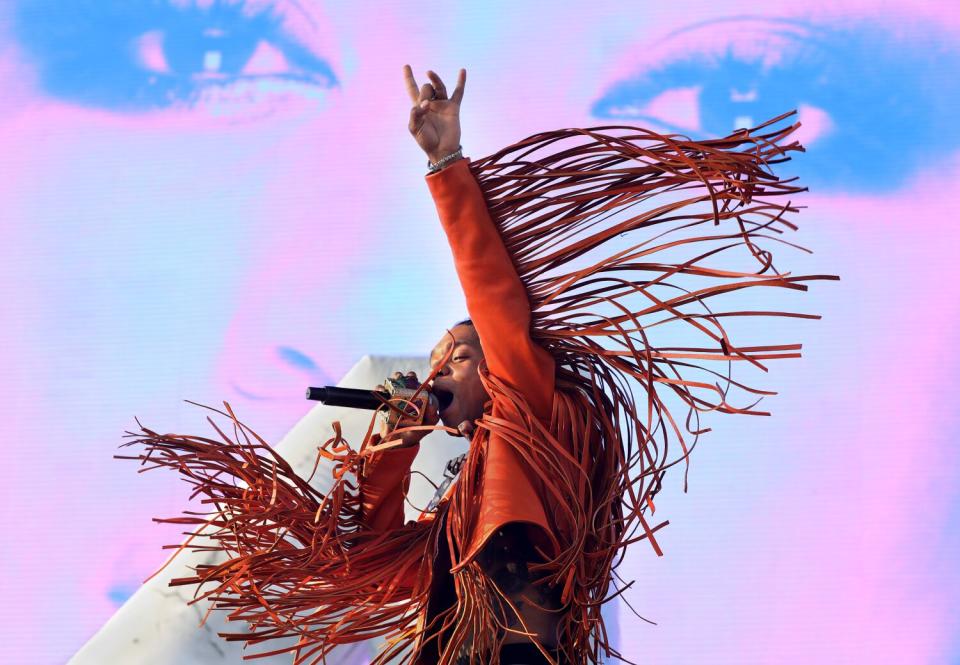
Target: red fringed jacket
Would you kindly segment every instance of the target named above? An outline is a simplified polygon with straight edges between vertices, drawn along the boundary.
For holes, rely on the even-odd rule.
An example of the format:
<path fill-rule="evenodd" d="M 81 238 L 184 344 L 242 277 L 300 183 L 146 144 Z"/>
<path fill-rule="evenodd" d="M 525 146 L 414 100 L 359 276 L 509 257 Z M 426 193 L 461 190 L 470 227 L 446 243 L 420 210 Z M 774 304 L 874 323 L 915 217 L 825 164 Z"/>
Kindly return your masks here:
<path fill-rule="evenodd" d="M 551 422 L 564 420 L 569 426 L 586 414 L 554 414 L 555 363 L 553 357 L 530 336 L 531 309 L 527 294 L 487 208 L 483 194 L 469 168 L 469 159 L 462 159 L 426 178 L 449 242 L 469 313 L 484 351 L 485 381 L 492 399 L 471 444 L 472 453 L 461 477 L 473 477 L 469 491 L 457 495 L 455 484 L 437 512 L 449 521 L 454 554 L 452 558 L 445 542 L 437 543 L 442 552 L 430 551 L 424 559 L 432 565 L 416 572 L 432 591 L 434 605 L 444 590 L 437 587 L 455 584 L 439 562 L 451 562 L 450 570 L 461 582 L 480 587 L 479 577 L 488 576 L 490 571 L 476 561 L 478 553 L 496 531 L 509 523 L 523 523 L 537 528 L 524 533 L 555 558 L 569 538 L 569 525 L 552 509 L 545 469 L 538 469 L 539 457 L 550 457 L 554 468 L 575 467 L 591 458 L 581 449 L 590 431 L 578 438 L 571 430 L 529 441 L 517 441 L 514 433 L 505 430 L 504 423 L 522 427 L 525 432 L 551 431 Z M 377 533 L 402 528 L 410 466 L 419 450 L 418 446 L 376 452 L 365 460 L 360 481 L 363 521 Z M 422 644 L 438 630 L 437 607 L 424 607 L 417 621 L 418 649 L 426 651 L 419 659 L 424 662 L 444 662 L 443 645 Z M 486 607 L 489 617 L 476 617 L 494 637 L 496 617 L 507 623 L 513 614 L 507 606 L 499 616 Z M 437 513 L 422 514 L 416 528 L 432 528 Z M 562 477 L 587 479 L 590 469 L 586 466 L 578 473 L 565 468 Z M 453 501 L 456 518 L 448 517 L 449 501 Z M 555 406 L 559 409 L 570 408 L 561 398 Z M 478 639 L 471 639 L 473 649 L 479 648 Z M 425 557 L 423 552 L 410 552 L 417 557 Z M 458 655 L 452 648 L 448 657 Z M 574 568 L 566 574 L 572 579 Z"/>
<path fill-rule="evenodd" d="M 332 490 L 320 493 L 225 406 L 234 435 L 217 426 L 217 438 L 164 434 L 144 428 L 128 443 L 147 447 L 136 459 L 179 471 L 212 508 L 211 514 L 163 520 L 196 525 L 201 543 L 182 546 L 223 553 L 224 563 L 197 566 L 195 577 L 171 580 L 171 585 L 200 585 L 201 596 L 250 629 L 221 636 L 254 644 L 293 635 L 298 644 L 255 655 L 292 652 L 296 663 L 320 663 L 335 645 L 383 636 L 389 643 L 375 663 L 385 663 L 398 654 L 413 663 L 495 662 L 506 624 L 518 613 L 478 560 L 485 544 L 505 524 L 523 524 L 542 557 L 537 576 L 563 607 L 559 627 L 561 657 L 579 665 L 619 653 L 607 641 L 600 607 L 618 593 L 613 574 L 627 544 L 646 539 L 660 555 L 649 517 L 667 469 L 686 460 L 700 433 L 701 413 L 770 414 L 732 403 L 735 394 L 773 395 L 732 378 L 734 364 L 766 370 L 765 360 L 799 357 L 800 344 L 738 346 L 722 324 L 731 317 L 782 316 L 817 319 L 816 315 L 774 311 L 716 311 L 706 303 L 754 286 L 806 290 L 805 280 L 839 279 L 833 275 L 795 276 L 777 269 L 770 246 L 795 225 L 787 218 L 798 211 L 791 198 L 804 190 L 771 170 L 802 146 L 784 140 L 798 125 L 775 127 L 788 113 L 752 129 L 701 142 L 627 126 L 559 130 L 535 135 L 477 161 L 461 160 L 427 177 L 486 358 L 480 375 L 491 398 L 458 478 L 434 513 L 404 524 L 403 497 L 415 449 L 395 449 L 372 436 L 373 422 L 358 450 L 338 435 L 320 447 L 319 456 L 334 461 Z M 725 374 L 703 366 L 718 360 Z"/>

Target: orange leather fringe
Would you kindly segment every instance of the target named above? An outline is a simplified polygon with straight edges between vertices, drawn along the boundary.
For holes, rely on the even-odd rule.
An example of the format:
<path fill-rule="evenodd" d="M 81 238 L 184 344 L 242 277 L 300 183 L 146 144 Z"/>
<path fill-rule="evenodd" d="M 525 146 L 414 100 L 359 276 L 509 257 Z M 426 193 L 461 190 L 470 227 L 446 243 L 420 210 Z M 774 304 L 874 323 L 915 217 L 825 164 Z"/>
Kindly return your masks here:
<path fill-rule="evenodd" d="M 557 359 L 557 392 L 549 428 L 533 416 L 522 395 L 488 374 L 481 374 L 491 398 L 512 406 L 510 418 L 483 417 L 476 437 L 496 430 L 526 462 L 541 486 L 559 550 L 541 569 L 545 583 L 559 586 L 566 609 L 561 625 L 561 655 L 570 663 L 599 663 L 604 656 L 622 657 L 608 641 L 600 608 L 626 588 L 609 591 L 627 545 L 645 539 L 660 556 L 655 532 L 666 524 L 649 522 L 667 469 L 687 459 L 701 433 L 700 413 L 770 414 L 727 400 L 733 389 L 760 396 L 777 394 L 733 380 L 731 367 L 740 362 L 767 371 L 765 360 L 800 357 L 801 344 L 736 344 L 722 321 L 770 316 L 820 319 L 817 315 L 768 310 L 712 311 L 705 302 L 727 293 L 760 287 L 807 291 L 807 281 L 840 279 L 834 275 L 795 276 L 774 268 L 772 241 L 797 247 L 777 236 L 797 228 L 787 217 L 799 211 L 792 198 L 805 189 L 771 171 L 802 146 L 786 139 L 800 124 L 776 127 L 789 113 L 718 140 L 696 141 L 623 125 L 561 130 L 534 135 L 470 165 L 530 298 L 533 315 L 532 336 Z M 440 663 L 453 663 L 466 645 L 472 662 L 494 662 L 513 606 L 473 559 L 459 559 L 476 516 L 472 499 L 483 489 L 483 445 L 472 445 L 451 498 L 437 516 L 380 533 L 363 528 L 357 496 L 357 478 L 370 443 L 373 421 L 358 452 L 349 447 L 339 433 L 320 448 L 319 456 L 335 461 L 333 489 L 324 495 L 315 490 L 225 406 L 234 436 L 214 425 L 220 439 L 160 434 L 144 428 L 128 444 L 144 445 L 143 464 L 179 470 L 213 512 L 158 521 L 190 524 L 212 541 L 179 546 L 227 552 L 226 563 L 197 567 L 195 576 L 172 580 L 170 585 L 198 585 L 198 596 L 250 625 L 248 631 L 221 635 L 254 644 L 285 636 L 299 637 L 299 646 L 251 654 L 248 659 L 292 651 L 295 663 L 320 663 L 335 645 L 385 635 L 390 645 L 374 662 L 381 664 L 402 653 L 404 662 L 421 662 L 422 648 L 444 627 Z M 424 626 L 432 561 L 442 537 L 453 555 L 457 603 Z M 754 268 L 714 265 L 735 251 Z M 726 375 L 706 368 L 701 361 L 720 361 L 728 367 Z M 671 400 L 686 410 L 682 423 L 670 410 Z M 653 339 L 664 330 L 670 331 L 670 347 Z"/>

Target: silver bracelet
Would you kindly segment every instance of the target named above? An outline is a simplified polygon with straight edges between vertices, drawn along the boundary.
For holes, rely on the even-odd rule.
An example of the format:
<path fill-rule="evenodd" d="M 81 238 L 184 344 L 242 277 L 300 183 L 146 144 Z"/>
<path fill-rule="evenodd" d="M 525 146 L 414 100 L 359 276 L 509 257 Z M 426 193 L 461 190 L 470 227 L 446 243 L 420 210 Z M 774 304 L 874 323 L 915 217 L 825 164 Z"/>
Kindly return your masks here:
<path fill-rule="evenodd" d="M 462 146 L 461 144 L 455 152 L 442 158 L 435 163 L 431 163 L 428 159 L 428 170 L 431 172 L 435 172 L 441 170 L 444 166 L 453 161 L 462 157 Z"/>

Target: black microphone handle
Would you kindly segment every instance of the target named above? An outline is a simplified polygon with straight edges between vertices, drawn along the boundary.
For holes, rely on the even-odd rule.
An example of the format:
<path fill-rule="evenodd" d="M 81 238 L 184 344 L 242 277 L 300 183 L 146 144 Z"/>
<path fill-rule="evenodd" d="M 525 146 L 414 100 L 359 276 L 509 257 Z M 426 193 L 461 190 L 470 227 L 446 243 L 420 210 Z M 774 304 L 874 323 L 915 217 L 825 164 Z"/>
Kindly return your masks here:
<path fill-rule="evenodd" d="M 376 395 L 380 395 L 385 399 L 390 399 L 390 394 L 384 391 L 375 391 L 362 389 L 346 388 L 335 386 L 326 386 L 322 387 L 308 387 L 306 391 L 306 398 L 310 400 L 319 401 L 328 406 L 336 406 L 371 410 L 375 410 L 381 406 L 383 402 Z"/>

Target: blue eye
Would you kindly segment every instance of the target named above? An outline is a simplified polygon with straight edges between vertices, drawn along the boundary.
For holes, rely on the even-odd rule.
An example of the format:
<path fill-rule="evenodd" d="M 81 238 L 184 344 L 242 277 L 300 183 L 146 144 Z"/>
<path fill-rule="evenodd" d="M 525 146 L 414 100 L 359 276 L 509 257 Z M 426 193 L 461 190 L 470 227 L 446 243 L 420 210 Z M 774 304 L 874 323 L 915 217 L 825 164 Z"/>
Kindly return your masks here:
<path fill-rule="evenodd" d="M 925 32 L 922 42 L 894 36 L 887 29 L 863 22 L 835 28 L 799 21 L 737 17 L 705 22 L 677 31 L 648 50 L 654 53 L 674 53 L 650 65 L 635 68 L 631 76 L 610 86 L 590 108 L 593 116 L 636 124 L 650 122 L 668 130 L 701 138 L 723 136 L 738 127 L 753 125 L 795 108 L 804 125 L 797 136 L 808 149 L 783 168 L 819 190 L 852 189 L 886 191 L 902 183 L 923 164 L 942 158 L 960 146 L 960 130 L 950 110 L 960 107 L 960 49 L 933 29 Z"/>
<path fill-rule="evenodd" d="M 278 91 L 308 95 L 339 86 L 330 64 L 283 28 L 284 16 L 276 3 L 258 2 L 255 10 L 236 0 L 217 0 L 203 7 L 172 0 L 22 0 L 14 15 L 14 33 L 24 54 L 36 68 L 39 82 L 45 94 L 74 104 L 123 111 L 146 111 L 176 106 L 192 106 L 205 101 L 257 102 Z"/>

